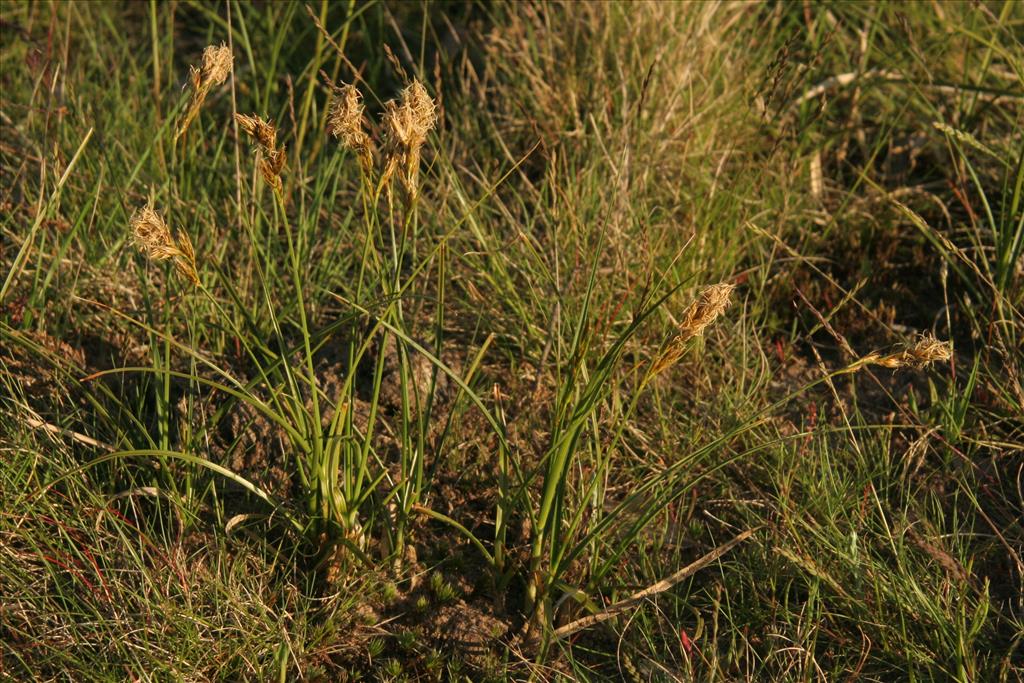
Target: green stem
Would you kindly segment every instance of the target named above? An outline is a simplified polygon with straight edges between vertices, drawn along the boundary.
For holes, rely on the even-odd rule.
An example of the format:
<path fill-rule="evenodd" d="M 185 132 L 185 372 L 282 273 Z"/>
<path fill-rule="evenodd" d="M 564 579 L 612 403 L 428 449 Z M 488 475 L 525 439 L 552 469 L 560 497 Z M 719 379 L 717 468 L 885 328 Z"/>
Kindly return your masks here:
<path fill-rule="evenodd" d="M 308 434 L 311 448 L 311 482 L 316 490 L 319 506 L 319 511 L 325 519 L 330 518 L 333 506 L 333 494 L 326 488 L 330 480 L 329 473 L 325 470 L 328 464 L 323 456 L 322 427 L 313 356 L 310 342 L 309 325 L 305 309 L 302 271 L 293 233 L 288 217 L 281 192 L 275 190 L 274 195 L 279 213 L 284 225 L 296 294 L 302 338 L 312 406 L 312 422 L 309 426 Z"/>

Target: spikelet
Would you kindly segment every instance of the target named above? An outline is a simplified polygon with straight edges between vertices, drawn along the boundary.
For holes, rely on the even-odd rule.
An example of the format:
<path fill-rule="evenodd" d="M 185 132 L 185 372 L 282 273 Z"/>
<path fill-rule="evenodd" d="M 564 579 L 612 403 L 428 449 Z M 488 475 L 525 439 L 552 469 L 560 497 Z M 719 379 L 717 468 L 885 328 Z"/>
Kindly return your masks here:
<path fill-rule="evenodd" d="M 180 231 L 178 238 L 178 246 L 181 252 L 181 256 L 175 259 L 174 263 L 177 271 L 183 276 L 190 280 L 192 284 L 196 286 L 200 285 L 196 265 L 195 251 L 190 238 L 186 231 Z"/>
<path fill-rule="evenodd" d="M 357 154 L 363 171 L 368 177 L 373 165 L 373 149 L 371 140 L 365 131 L 365 115 L 360 93 L 353 85 L 346 84 L 339 88 L 335 88 L 328 121 L 328 128 L 335 137 L 340 139 L 343 145 Z"/>
<path fill-rule="evenodd" d="M 954 128 L 942 122 L 937 121 L 932 124 L 934 128 L 948 136 L 983 152 L 996 159 L 1002 160 L 1001 155 L 984 144 L 969 132 Z"/>
<path fill-rule="evenodd" d="M 876 365 L 892 369 L 898 369 L 907 367 L 920 368 L 932 363 L 946 361 L 952 357 L 952 349 L 950 343 L 938 340 L 928 334 L 920 337 L 917 341 L 900 352 L 884 355 L 874 352 L 856 362 L 854 366 L 858 368 L 867 365 Z"/>
<path fill-rule="evenodd" d="M 225 44 L 218 46 L 208 46 L 204 51 L 202 59 L 202 68 L 190 67 L 190 74 L 189 78 L 192 91 L 190 103 L 179 125 L 176 135 L 176 139 L 183 136 L 192 122 L 196 118 L 209 91 L 213 86 L 222 84 L 226 80 L 232 69 L 233 57 L 230 49 Z"/>
<path fill-rule="evenodd" d="M 203 52 L 202 82 L 207 88 L 224 83 L 231 72 L 233 63 L 233 56 L 230 49 L 223 43 L 219 46 L 208 46 Z"/>
<path fill-rule="evenodd" d="M 411 198 L 415 198 L 418 191 L 418 175 L 420 152 L 428 134 L 436 124 L 436 106 L 424 87 L 418 80 L 414 79 L 401 93 L 399 100 L 391 100 L 385 104 L 383 119 L 386 143 L 385 165 L 381 180 L 383 184 L 389 183 L 394 175 L 400 171 L 400 177 Z"/>
<path fill-rule="evenodd" d="M 284 146 L 278 147 L 276 139 L 277 132 L 272 123 L 254 115 L 236 114 L 235 119 L 246 134 L 253 138 L 263 153 L 263 157 L 259 164 L 260 171 L 268 185 L 279 192 L 282 188 L 281 174 L 285 165 L 286 157 Z"/>
<path fill-rule="evenodd" d="M 150 202 L 143 207 L 136 210 L 129 221 L 135 243 L 151 260 L 158 261 L 173 259 L 176 270 L 195 285 L 199 285 L 194 248 L 186 232 L 181 232 L 177 241 L 175 239 L 165 221 L 153 208 Z"/>
<path fill-rule="evenodd" d="M 736 286 L 725 282 L 706 287 L 695 302 L 690 304 L 684 312 L 676 334 L 659 356 L 651 368 L 649 376 L 654 376 L 676 363 L 685 353 L 687 342 L 693 338 L 702 335 L 705 329 L 715 321 L 730 304 L 731 295 Z"/>
<path fill-rule="evenodd" d="M 150 259 L 157 260 L 164 260 L 175 257 L 180 252 L 175 244 L 169 228 L 160 215 L 156 213 L 150 203 L 134 212 L 130 220 L 130 224 L 136 245 L 145 252 Z"/>
<path fill-rule="evenodd" d="M 264 151 L 271 151 L 276 149 L 276 129 L 272 123 L 254 115 L 235 114 L 235 118 L 246 134 L 253 138 Z"/>
<path fill-rule="evenodd" d="M 702 335 L 705 329 L 719 317 L 729 305 L 735 285 L 724 283 L 708 286 L 696 301 L 689 306 L 684 313 L 682 321 L 679 326 L 679 336 L 685 341 L 693 337 Z"/>

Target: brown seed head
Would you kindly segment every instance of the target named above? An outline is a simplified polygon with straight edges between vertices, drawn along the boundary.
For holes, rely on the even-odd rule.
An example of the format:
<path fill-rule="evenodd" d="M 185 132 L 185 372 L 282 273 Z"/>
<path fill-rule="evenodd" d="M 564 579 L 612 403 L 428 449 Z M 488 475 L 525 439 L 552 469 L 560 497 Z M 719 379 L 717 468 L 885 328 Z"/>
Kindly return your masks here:
<path fill-rule="evenodd" d="M 147 205 L 135 211 L 130 220 L 130 225 L 135 243 L 141 249 L 153 260 L 164 260 L 178 256 L 181 252 L 177 247 L 174 241 L 169 228 L 160 215 L 156 213 L 151 204 Z"/>
<path fill-rule="evenodd" d="M 179 231 L 178 238 L 178 244 L 181 254 L 174 262 L 176 270 L 182 275 L 192 282 L 192 284 L 198 286 L 200 282 L 197 271 L 195 251 L 187 231 Z"/>
<path fill-rule="evenodd" d="M 671 340 L 653 365 L 648 377 L 652 377 L 674 364 L 682 357 L 686 350 L 686 342 L 695 337 L 703 334 L 704 330 L 715 321 L 730 304 L 731 294 L 736 285 L 721 283 L 705 288 L 698 298 L 684 312 L 675 337 Z"/>
<path fill-rule="evenodd" d="M 685 311 L 679 327 L 679 336 L 685 340 L 701 335 L 708 326 L 729 306 L 732 292 L 736 285 L 721 283 L 707 287 L 696 300 Z"/>
<path fill-rule="evenodd" d="M 373 164 L 373 145 L 365 130 L 365 122 L 364 109 L 358 89 L 351 85 L 346 84 L 342 87 L 335 89 L 328 122 L 329 129 L 335 137 L 340 138 L 344 146 L 353 151 L 358 155 L 364 173 L 370 174 Z"/>
<path fill-rule="evenodd" d="M 414 79 L 412 83 L 402 92 L 403 103 L 412 110 L 416 126 L 424 138 L 436 124 L 436 106 L 434 100 L 430 97 L 425 88 L 418 80 Z"/>
<path fill-rule="evenodd" d="M 187 232 L 180 232 L 178 242 L 174 239 L 169 228 L 163 219 L 148 202 L 147 205 L 135 211 L 130 220 L 130 225 L 136 245 L 145 252 L 150 259 L 157 261 L 173 259 L 176 270 L 195 285 L 200 283 L 197 272 L 195 252 Z"/>
<path fill-rule="evenodd" d="M 276 140 L 277 132 L 272 123 L 254 115 L 234 114 L 239 125 L 258 145 L 263 153 L 264 157 L 259 164 L 259 169 L 267 184 L 276 190 L 282 190 L 281 174 L 286 160 L 286 154 L 283 146 L 278 148 Z"/>
<path fill-rule="evenodd" d="M 208 46 L 204 51 L 202 61 L 202 70 L 190 65 L 189 78 L 192 90 L 191 100 L 188 108 L 185 112 L 178 127 L 176 138 L 180 138 L 187 130 L 191 123 L 196 117 L 211 87 L 223 83 L 230 73 L 232 68 L 233 58 L 230 48 L 222 44 L 221 46 Z"/>
<path fill-rule="evenodd" d="M 415 123 L 412 110 L 406 107 L 397 100 L 392 99 L 385 103 L 385 110 L 382 117 L 386 137 L 390 147 L 399 152 L 417 143 Z M 421 140 L 418 144 L 422 144 Z"/>
<path fill-rule="evenodd" d="M 254 115 L 248 115 L 235 113 L 235 117 L 240 127 L 262 147 L 265 152 L 276 150 L 276 130 L 272 123 Z"/>
<path fill-rule="evenodd" d="M 390 143 L 387 148 L 387 152 L 384 158 L 384 166 L 380 176 L 380 184 L 388 188 L 390 193 L 390 182 L 404 157 L 400 152 L 394 152 Z"/>
<path fill-rule="evenodd" d="M 427 136 L 436 124 L 435 104 L 428 94 L 425 87 L 415 78 L 412 83 L 403 90 L 399 100 L 391 100 L 385 104 L 384 123 L 386 133 L 391 141 L 408 149 L 417 148 L 425 142 Z"/>
<path fill-rule="evenodd" d="M 903 351 L 883 356 L 876 353 L 870 354 L 859 362 L 858 365 L 874 364 L 893 369 L 908 367 L 921 368 L 933 362 L 946 361 L 952 357 L 952 346 L 947 342 L 940 341 L 929 335 L 920 337 L 914 344 L 909 346 Z"/>
<path fill-rule="evenodd" d="M 340 139 L 345 146 L 353 150 L 358 150 L 369 143 L 369 139 L 364 130 L 364 107 L 361 101 L 361 95 L 355 86 L 347 84 L 334 91 L 328 122 L 329 129 L 335 137 Z"/>
<path fill-rule="evenodd" d="M 208 46 L 203 52 L 202 82 L 207 88 L 224 82 L 232 70 L 233 56 L 230 48 L 223 44 L 219 46 Z"/>
<path fill-rule="evenodd" d="M 935 362 L 943 362 L 949 360 L 952 356 L 952 348 L 949 343 L 938 340 L 931 336 L 922 336 L 907 352 L 913 364 L 918 367 Z"/>
<path fill-rule="evenodd" d="M 286 156 L 284 149 L 267 150 L 265 154 L 265 158 L 260 161 L 259 167 L 265 181 L 272 187 L 279 190 L 282 188 L 282 182 L 280 176 L 285 164 Z"/>
<path fill-rule="evenodd" d="M 402 180 L 411 196 L 416 196 L 420 151 L 430 131 L 436 124 L 436 107 L 425 88 L 418 80 L 414 79 L 401 93 L 399 100 L 392 100 L 386 103 L 383 118 L 387 148 L 385 167 L 382 177 L 383 182 L 388 182 L 397 169 L 402 168 Z"/>

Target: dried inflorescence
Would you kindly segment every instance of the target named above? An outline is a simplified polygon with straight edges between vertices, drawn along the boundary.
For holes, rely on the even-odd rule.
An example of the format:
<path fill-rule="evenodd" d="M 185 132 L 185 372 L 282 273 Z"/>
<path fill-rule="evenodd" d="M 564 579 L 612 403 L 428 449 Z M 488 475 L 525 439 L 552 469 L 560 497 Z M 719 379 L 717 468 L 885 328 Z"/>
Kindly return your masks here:
<path fill-rule="evenodd" d="M 397 175 L 405 187 L 410 198 L 414 199 L 418 193 L 418 177 L 421 149 L 437 121 L 436 105 L 421 82 L 415 79 L 396 98 L 385 103 L 382 123 L 384 143 L 383 164 L 378 186 L 390 190 L 392 181 Z M 333 99 L 328 120 L 328 128 L 333 135 L 341 140 L 342 144 L 356 153 L 365 176 L 369 177 L 373 165 L 374 151 L 373 143 L 366 131 L 368 127 L 360 94 L 354 86 L 347 84 L 333 89 Z"/>
<path fill-rule="evenodd" d="M 202 83 L 208 87 L 224 83 L 232 70 L 233 56 L 230 49 L 223 43 L 219 46 L 208 46 L 204 51 L 201 78 Z"/>
<path fill-rule="evenodd" d="M 400 177 L 410 196 L 416 198 L 418 187 L 418 173 L 421 148 L 437 120 L 435 103 L 421 83 L 415 78 L 412 83 L 403 90 L 398 100 L 391 100 L 385 104 L 383 119 L 386 143 L 384 170 L 382 174 L 382 183 L 387 184 L 399 170 Z"/>
<path fill-rule="evenodd" d="M 339 88 L 335 88 L 328 121 L 328 128 L 335 137 L 340 139 L 343 145 L 357 154 L 363 171 L 368 175 L 372 169 L 373 161 L 373 149 L 371 139 L 365 130 L 366 126 L 364 109 L 358 89 L 354 85 L 346 84 Z"/>
<path fill-rule="evenodd" d="M 899 352 L 885 355 L 877 353 L 872 353 L 858 361 L 855 365 L 859 367 L 866 365 L 877 365 L 893 369 L 908 367 L 921 368 L 934 362 L 947 361 L 952 357 L 952 349 L 949 343 L 938 340 L 932 336 L 926 335 L 919 338 L 916 342 Z"/>
<path fill-rule="evenodd" d="M 253 138 L 263 153 L 263 158 L 260 162 L 259 167 L 265 181 L 273 188 L 278 191 L 282 190 L 281 174 L 285 164 L 286 156 L 284 146 L 277 147 L 277 132 L 272 123 L 254 115 L 235 114 L 235 119 L 246 134 Z"/>
<path fill-rule="evenodd" d="M 684 341 L 694 337 L 702 335 L 705 329 L 718 318 L 721 313 L 729 306 L 735 285 L 724 283 L 708 286 L 701 294 L 700 297 L 687 308 L 678 327 L 679 331 L 679 336 Z"/>
<path fill-rule="evenodd" d="M 150 202 L 143 207 L 136 210 L 129 221 L 135 244 L 145 252 L 150 259 L 157 261 L 173 259 L 176 270 L 195 285 L 201 284 L 197 273 L 195 251 L 188 235 L 185 231 L 180 232 L 176 240 L 170 229 L 164 220 L 153 208 Z"/>
<path fill-rule="evenodd" d="M 254 139 L 265 151 L 268 150 L 276 149 L 276 129 L 272 123 L 254 115 L 235 114 L 236 120 L 245 133 Z"/>
<path fill-rule="evenodd" d="M 219 46 L 208 46 L 204 51 L 202 59 L 202 68 L 190 67 L 190 82 L 192 90 L 192 95 L 189 106 L 179 125 L 176 137 L 181 138 L 197 115 L 209 91 L 213 86 L 222 84 L 232 71 L 233 57 L 230 48 L 223 44 Z"/>
<path fill-rule="evenodd" d="M 151 204 L 147 204 L 133 213 L 130 223 L 135 243 L 141 249 L 153 260 L 165 260 L 173 257 L 179 253 L 168 226 L 160 215 L 156 213 Z"/>
<path fill-rule="evenodd" d="M 684 312 L 676 334 L 655 362 L 650 372 L 650 376 L 656 375 L 677 362 L 685 352 L 687 342 L 695 337 L 702 335 L 705 329 L 715 321 L 729 305 L 735 285 L 724 283 L 720 283 L 705 288 L 696 301 L 690 304 Z"/>

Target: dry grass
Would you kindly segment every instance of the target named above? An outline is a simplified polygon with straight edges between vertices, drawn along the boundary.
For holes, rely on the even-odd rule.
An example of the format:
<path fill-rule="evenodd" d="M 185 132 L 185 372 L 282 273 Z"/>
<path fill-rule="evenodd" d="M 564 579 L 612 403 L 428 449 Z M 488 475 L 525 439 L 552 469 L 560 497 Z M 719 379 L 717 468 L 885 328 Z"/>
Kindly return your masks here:
<path fill-rule="evenodd" d="M 374 145 L 366 130 L 368 126 L 365 116 L 361 95 L 354 85 L 347 84 L 333 88 L 331 105 L 328 121 L 328 128 L 335 137 L 340 139 L 345 147 L 357 154 L 364 174 L 369 177 L 372 171 Z"/>
<path fill-rule="evenodd" d="M 735 285 L 724 283 L 706 287 L 697 299 L 683 313 L 675 335 L 654 363 L 650 371 L 651 376 L 656 375 L 675 364 L 684 355 L 689 341 L 696 337 L 703 335 L 704 331 L 728 308 Z"/>
<path fill-rule="evenodd" d="M 932 363 L 949 361 L 952 356 L 952 346 L 947 342 L 940 341 L 930 336 L 923 337 L 902 351 L 896 353 L 884 355 L 873 353 L 860 360 L 857 364 L 868 365 L 875 365 L 895 369 L 910 367 L 920 369 Z"/>

